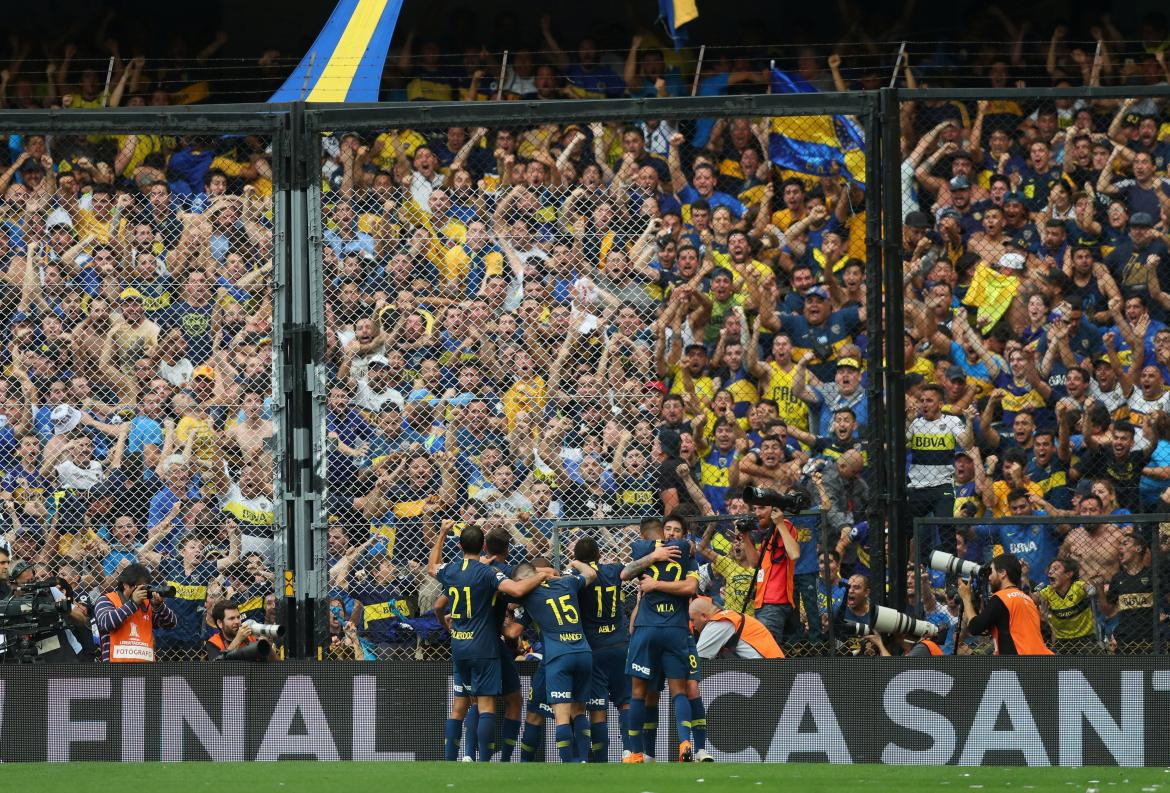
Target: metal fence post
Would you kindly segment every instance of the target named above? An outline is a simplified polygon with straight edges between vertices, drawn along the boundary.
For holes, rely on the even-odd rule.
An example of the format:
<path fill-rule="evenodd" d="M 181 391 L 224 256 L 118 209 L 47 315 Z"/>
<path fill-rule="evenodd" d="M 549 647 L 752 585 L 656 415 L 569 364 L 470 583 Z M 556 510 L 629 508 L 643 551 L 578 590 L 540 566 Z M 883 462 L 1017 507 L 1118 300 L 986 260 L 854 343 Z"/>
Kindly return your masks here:
<path fill-rule="evenodd" d="M 887 420 L 884 411 L 883 393 L 885 386 L 882 336 L 884 295 L 883 240 L 884 184 L 882 175 L 886 152 L 883 151 L 882 126 L 877 94 L 871 94 L 865 130 L 868 147 L 866 165 L 866 287 L 867 383 L 866 482 L 871 490 L 867 514 L 871 563 L 870 569 L 875 581 L 884 581 L 886 565 L 885 545 L 888 532 L 886 513 L 879 495 L 888 491 L 890 470 L 885 441 Z M 876 604 L 886 604 L 886 588 L 876 585 L 871 588 Z"/>
<path fill-rule="evenodd" d="M 901 141 L 899 88 L 885 88 L 880 90 L 883 164 L 882 183 L 882 216 L 884 279 L 884 333 L 870 343 L 884 346 L 885 403 L 886 439 L 884 454 L 889 465 L 888 475 L 883 490 L 888 542 L 877 549 L 886 563 L 882 572 L 892 571 L 884 577 L 889 587 L 888 602 L 898 608 L 905 603 L 904 554 L 906 526 L 905 481 L 905 431 L 904 350 L 903 346 L 904 314 L 901 257 L 901 237 L 902 233 L 900 164 L 901 160 Z M 878 578 L 875 585 L 881 592 L 884 579 Z"/>

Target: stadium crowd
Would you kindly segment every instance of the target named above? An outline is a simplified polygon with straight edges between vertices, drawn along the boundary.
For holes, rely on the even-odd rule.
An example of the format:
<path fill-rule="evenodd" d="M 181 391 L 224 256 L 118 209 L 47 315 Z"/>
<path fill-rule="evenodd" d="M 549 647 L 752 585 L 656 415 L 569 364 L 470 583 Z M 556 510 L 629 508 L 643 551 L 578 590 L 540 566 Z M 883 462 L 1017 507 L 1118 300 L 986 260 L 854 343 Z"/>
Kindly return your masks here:
<path fill-rule="evenodd" d="M 517 561 L 596 538 L 607 561 L 623 561 L 644 517 L 683 514 L 704 563 L 700 590 L 731 610 L 756 611 L 783 647 L 823 648 L 832 621 L 869 621 L 867 510 L 877 497 L 867 478 L 865 190 L 842 174 L 813 177 L 770 164 L 768 118 L 694 120 L 335 132 L 322 139 L 329 560 L 333 655 L 426 654 L 447 641 L 426 559 L 435 531 L 446 533 L 450 559 L 462 526 L 506 529 Z M 1081 649 L 1148 650 L 1156 611 L 1152 545 L 1170 551 L 1170 535 L 1139 519 L 1170 503 L 1170 251 L 1170 129 L 1164 100 L 1022 102 L 998 100 L 903 104 L 905 338 L 909 496 L 916 515 L 1014 518 L 1014 523 L 938 530 L 917 542 L 985 563 L 998 547 L 1018 554 L 1055 639 Z M 1 176 L 0 296 L 8 326 L 0 384 L 3 533 L 12 559 L 30 560 L 96 600 L 134 560 L 176 585 L 177 627 L 159 634 L 164 658 L 197 651 L 213 629 L 213 604 L 231 597 L 245 615 L 273 622 L 271 353 L 272 150 L 257 137 L 11 135 Z M 557 70 L 514 65 L 515 96 L 679 94 L 661 52 L 635 41 L 621 77 L 583 43 Z M 745 486 L 810 489 L 816 514 L 796 521 L 799 552 L 786 555 L 792 580 L 745 603 L 759 554 L 734 519 L 769 521 L 742 501 Z M 942 576 L 909 570 L 929 620 L 954 628 L 960 599 Z M 709 94 L 768 79 L 759 71 L 716 62 L 701 83 Z M 1052 80 L 1080 84 L 1084 59 L 1053 40 Z M 89 71 L 60 104 L 81 109 L 110 101 Z M 452 99 L 453 78 L 435 71 L 412 98 Z M 821 88 L 845 83 L 836 58 L 801 73 Z M 134 60 L 112 87 L 120 97 L 146 68 Z M 1149 83 L 1164 77 L 1160 51 L 1139 64 Z M 992 86 L 1006 86 L 1007 62 L 988 65 Z M 877 641 L 853 640 L 848 652 L 879 652 Z M 1069 517 L 1066 524 L 1029 524 L 1036 514 Z M 948 652 L 982 648 L 951 636 Z M 1112 515 L 1116 523 L 1082 523 L 1078 517 Z"/>

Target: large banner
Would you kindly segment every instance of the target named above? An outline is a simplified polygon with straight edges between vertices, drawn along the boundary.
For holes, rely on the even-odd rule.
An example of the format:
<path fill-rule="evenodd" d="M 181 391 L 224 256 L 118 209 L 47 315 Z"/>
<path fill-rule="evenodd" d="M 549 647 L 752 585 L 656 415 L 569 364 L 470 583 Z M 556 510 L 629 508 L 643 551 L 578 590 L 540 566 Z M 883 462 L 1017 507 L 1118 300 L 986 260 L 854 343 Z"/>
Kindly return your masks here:
<path fill-rule="evenodd" d="M 701 685 L 709 726 L 709 748 L 719 761 L 881 762 L 891 764 L 1170 765 L 1170 658 L 929 659 L 817 659 L 770 662 L 729 661 L 709 664 Z M 444 664 L 389 662 L 385 663 L 290 663 L 268 666 L 223 663 L 199 665 L 0 666 L 0 761 L 277 760 L 281 759 L 384 760 L 440 759 L 451 684 Z M 660 734 L 660 757 L 670 757 L 673 737 L 665 728 Z"/>

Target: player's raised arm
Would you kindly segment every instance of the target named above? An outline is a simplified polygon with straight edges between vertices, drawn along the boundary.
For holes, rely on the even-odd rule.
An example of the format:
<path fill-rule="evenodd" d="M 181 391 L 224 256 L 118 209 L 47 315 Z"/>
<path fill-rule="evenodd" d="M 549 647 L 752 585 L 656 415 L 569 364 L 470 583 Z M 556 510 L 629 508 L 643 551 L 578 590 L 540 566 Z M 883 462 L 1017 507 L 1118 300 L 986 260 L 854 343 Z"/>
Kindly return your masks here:
<path fill-rule="evenodd" d="M 649 554 L 626 565 L 623 569 L 620 576 L 622 581 L 628 581 L 637 577 L 648 568 L 659 561 L 677 561 L 681 553 L 680 549 L 674 546 L 662 545 Z"/>

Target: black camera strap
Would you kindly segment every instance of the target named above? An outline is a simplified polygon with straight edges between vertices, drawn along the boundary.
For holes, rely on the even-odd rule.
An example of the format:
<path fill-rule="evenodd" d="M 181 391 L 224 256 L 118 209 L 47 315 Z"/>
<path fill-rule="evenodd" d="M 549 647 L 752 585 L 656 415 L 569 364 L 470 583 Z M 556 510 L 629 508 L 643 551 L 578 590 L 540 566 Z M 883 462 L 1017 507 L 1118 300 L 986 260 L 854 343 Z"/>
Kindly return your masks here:
<path fill-rule="evenodd" d="M 753 603 L 756 584 L 762 568 L 765 553 L 772 553 L 776 537 L 776 526 L 774 525 L 761 543 L 756 564 L 738 614 L 740 618 L 739 623 L 734 634 L 724 645 L 722 649 L 727 649 L 734 653 L 742 635 L 746 622 L 746 609 L 749 603 Z M 749 532 L 747 539 L 750 543 L 751 539 Z"/>

